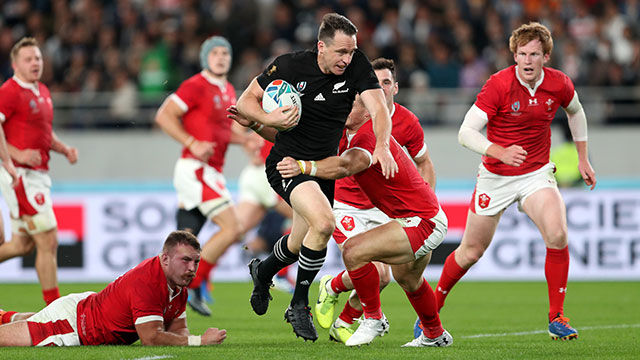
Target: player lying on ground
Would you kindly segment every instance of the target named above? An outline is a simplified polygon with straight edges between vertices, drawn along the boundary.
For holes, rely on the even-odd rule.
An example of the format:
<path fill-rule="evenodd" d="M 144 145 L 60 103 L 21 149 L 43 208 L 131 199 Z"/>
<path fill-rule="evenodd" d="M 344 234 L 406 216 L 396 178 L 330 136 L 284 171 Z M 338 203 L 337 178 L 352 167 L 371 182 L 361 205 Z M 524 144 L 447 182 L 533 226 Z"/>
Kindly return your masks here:
<path fill-rule="evenodd" d="M 209 345 L 222 343 L 226 337 L 226 330 L 208 328 L 203 335 L 190 335 L 186 320 L 187 286 L 194 278 L 200 259 L 200 245 L 194 235 L 185 231 L 174 231 L 167 237 L 160 255 L 146 260 L 111 283 L 99 293 L 87 292 L 61 297 L 36 314 L 5 312 L 1 319 L 12 321 L 0 326 L 0 346 L 58 346 L 131 344 L 140 339 L 142 345 Z"/>
<path fill-rule="evenodd" d="M 452 344 L 452 337 L 442 326 L 437 312 L 434 293 L 422 275 L 430 259 L 431 253 L 442 241 L 447 231 L 447 219 L 440 207 L 434 192 L 424 181 L 407 155 L 392 137 L 389 150 L 398 166 L 398 173 L 392 178 L 386 179 L 379 165 L 372 165 L 372 155 L 375 145 L 375 137 L 372 125 L 361 101 L 357 97 L 347 122 L 346 129 L 340 142 L 339 152 L 342 156 L 334 156 L 318 161 L 297 161 L 290 157 L 286 157 L 276 165 L 283 178 L 293 177 L 302 173 L 311 174 L 324 179 L 336 179 L 353 175 L 358 184 L 374 205 L 391 219 L 387 223 L 349 238 L 343 245 L 343 260 L 363 307 L 365 319 L 345 344 L 351 346 L 366 344 L 388 332 L 389 324 L 381 309 L 379 288 L 380 278 L 378 271 L 372 261 L 377 261 L 391 265 L 393 275 L 403 289 L 425 327 L 422 335 L 404 345 L 409 347 L 448 346 Z"/>

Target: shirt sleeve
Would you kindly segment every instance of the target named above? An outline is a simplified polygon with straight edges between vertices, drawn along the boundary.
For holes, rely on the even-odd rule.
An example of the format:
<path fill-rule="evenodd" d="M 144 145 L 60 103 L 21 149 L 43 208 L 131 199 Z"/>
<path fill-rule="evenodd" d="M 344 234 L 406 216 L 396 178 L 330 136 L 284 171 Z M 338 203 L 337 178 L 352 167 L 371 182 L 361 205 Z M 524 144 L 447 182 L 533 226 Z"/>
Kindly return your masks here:
<path fill-rule="evenodd" d="M 11 90 L 6 86 L 0 88 L 0 122 L 4 122 L 9 118 L 15 113 L 17 101 L 16 96 L 16 92 Z"/>
<path fill-rule="evenodd" d="M 380 88 L 379 82 L 371 64 L 367 58 L 363 53 L 356 49 L 352 62 L 349 66 L 354 68 L 355 84 L 356 90 L 359 94 L 367 90 Z"/>
<path fill-rule="evenodd" d="M 567 75 L 563 74 L 564 76 L 564 81 L 561 100 L 561 104 L 560 104 L 563 108 L 567 108 L 573 99 L 574 97 L 575 89 L 574 85 L 572 81 Z"/>
<path fill-rule="evenodd" d="M 286 70 L 290 61 L 289 61 L 292 54 L 286 54 L 278 57 L 270 64 L 265 68 L 263 72 L 257 78 L 259 85 L 264 89 L 274 80 L 278 79 L 282 79 L 288 81 L 286 77 Z"/>
<path fill-rule="evenodd" d="M 163 292 L 156 289 L 152 289 L 153 282 L 149 284 L 145 284 L 141 283 L 132 290 L 130 300 L 132 316 L 135 325 L 152 321 L 159 321 L 163 322 L 163 302 L 160 296 L 162 296 Z"/>
<path fill-rule="evenodd" d="M 477 97 L 475 104 L 478 108 L 487 114 L 488 118 L 492 118 L 498 113 L 500 104 L 501 94 L 500 83 L 495 75 L 489 78 L 481 90 Z"/>
<path fill-rule="evenodd" d="M 172 100 L 174 100 L 181 108 L 185 112 L 196 107 L 197 107 L 198 103 L 201 98 L 202 91 L 199 90 L 196 82 L 187 80 L 181 84 L 174 94 L 171 95 Z"/>
<path fill-rule="evenodd" d="M 426 150 L 424 139 L 424 133 L 422 127 L 419 123 L 417 116 L 413 115 L 406 130 L 407 140 L 405 146 L 409 154 L 413 158 L 415 158 L 423 153 L 425 148 Z"/>

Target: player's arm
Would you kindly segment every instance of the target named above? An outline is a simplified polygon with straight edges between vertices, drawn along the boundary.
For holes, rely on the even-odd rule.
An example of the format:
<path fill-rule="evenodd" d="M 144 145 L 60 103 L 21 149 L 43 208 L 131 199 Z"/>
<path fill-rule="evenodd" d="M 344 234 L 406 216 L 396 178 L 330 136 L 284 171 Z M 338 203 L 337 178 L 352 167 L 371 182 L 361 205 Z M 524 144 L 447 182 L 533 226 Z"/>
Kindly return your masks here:
<path fill-rule="evenodd" d="M 488 115 L 474 104 L 467 112 L 458 134 L 458 140 L 461 145 L 477 153 L 497 159 L 508 165 L 517 167 L 521 165 L 526 158 L 527 153 L 520 145 L 512 145 L 505 148 L 488 140 L 481 132 L 488 122 Z"/>
<path fill-rule="evenodd" d="M 166 133 L 185 147 L 196 157 L 201 161 L 206 162 L 214 153 L 215 144 L 211 142 L 198 140 L 187 132 L 182 124 L 181 119 L 187 110 L 183 109 L 178 102 L 179 98 L 176 99 L 177 95 L 173 94 L 167 97 L 156 113 L 155 120 L 156 124 Z"/>
<path fill-rule="evenodd" d="M 245 128 L 249 128 L 262 137 L 266 140 L 271 142 L 275 142 L 275 138 L 277 133 L 277 130 L 273 128 L 265 126 L 264 124 L 257 122 L 248 120 L 239 113 L 236 105 L 233 105 L 226 109 L 229 114 L 227 114 L 227 117 L 233 120 L 238 124 Z"/>
<path fill-rule="evenodd" d="M 261 102 L 264 92 L 258 81 L 255 77 L 250 84 L 237 101 L 237 108 L 240 115 L 249 121 L 282 130 L 290 128 L 297 125 L 298 112 L 298 108 L 294 106 L 283 106 L 276 109 L 269 113 L 267 113 L 262 109 Z"/>
<path fill-rule="evenodd" d="M 433 190 L 435 190 L 436 184 L 436 177 L 435 168 L 429 154 L 428 150 L 425 145 L 424 152 L 413 158 L 419 173 L 424 180 L 430 185 Z"/>
<path fill-rule="evenodd" d="M 62 154 L 66 157 L 70 164 L 75 164 L 78 159 L 78 149 L 74 147 L 67 145 L 58 138 L 54 131 L 52 133 L 52 137 L 51 150 Z"/>
<path fill-rule="evenodd" d="M 392 124 L 388 109 L 386 105 L 383 91 L 379 88 L 363 91 L 360 96 L 367 110 L 371 116 L 373 123 L 373 127 L 376 138 L 376 143 L 373 155 L 373 164 L 380 162 L 383 175 L 387 178 L 392 177 L 398 172 L 398 167 L 389 149 L 389 144 L 391 133 L 391 128 Z"/>
<path fill-rule="evenodd" d="M 591 187 L 590 189 L 593 190 L 597 181 L 595 176 L 595 172 L 592 167 L 588 158 L 587 125 L 586 115 L 582 106 L 579 100 L 578 94 L 574 90 L 574 95 L 568 106 L 564 109 L 567 115 L 569 127 L 578 153 L 578 167 L 585 184 Z"/>
<path fill-rule="evenodd" d="M 171 322 L 166 331 L 175 334 L 180 335 L 187 336 L 191 335 L 188 329 L 187 324 L 186 318 L 186 314 L 185 312 L 182 316 L 175 319 Z"/>
<path fill-rule="evenodd" d="M 371 166 L 373 161 L 371 154 L 356 147 L 345 152 L 340 156 L 332 156 L 319 161 L 310 161 L 296 160 L 290 157 L 286 157 L 277 164 L 277 169 L 283 178 L 290 178 L 302 174 L 314 176 L 323 179 L 333 180 L 342 178 L 356 174 L 366 169 Z"/>
<path fill-rule="evenodd" d="M 18 175 L 10 155 L 9 152 L 3 128 L 4 127 L 0 126 L 0 160 L 2 160 L 2 165 L 6 170 L 11 177 L 12 178 L 11 187 L 15 187 L 18 183 Z"/>
<path fill-rule="evenodd" d="M 177 333 L 164 330 L 162 321 L 149 321 L 135 325 L 136 331 L 142 344 L 148 346 L 175 346 L 198 345 L 212 345 L 222 343 L 226 337 L 226 330 L 222 329 L 212 328 L 207 329 L 203 335 L 191 335 L 185 334 L 183 329 L 179 330 L 182 333 Z M 177 329 L 182 325 L 176 324 Z M 177 318 L 174 322 L 178 320 Z M 186 320 L 185 325 L 186 328 Z"/>

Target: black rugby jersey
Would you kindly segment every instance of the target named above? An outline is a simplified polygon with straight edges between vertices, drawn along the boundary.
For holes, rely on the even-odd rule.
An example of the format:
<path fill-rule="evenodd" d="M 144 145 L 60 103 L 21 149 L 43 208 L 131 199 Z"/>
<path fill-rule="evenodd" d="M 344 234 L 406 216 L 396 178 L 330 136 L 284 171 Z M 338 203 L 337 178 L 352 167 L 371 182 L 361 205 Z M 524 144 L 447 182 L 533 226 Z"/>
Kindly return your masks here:
<path fill-rule="evenodd" d="M 307 160 L 319 160 L 337 154 L 338 146 L 347 117 L 351 110 L 356 94 L 369 89 L 380 88 L 376 75 L 368 59 L 360 50 L 356 50 L 350 63 L 342 75 L 326 74 L 322 73 L 317 62 L 318 50 L 309 50 L 282 55 L 276 58 L 256 80 L 264 90 L 272 80 L 281 79 L 287 81 L 301 94 L 302 110 L 302 116 L 297 126 L 289 131 L 278 132 L 273 151 L 282 156 L 290 156 L 296 159 Z"/>

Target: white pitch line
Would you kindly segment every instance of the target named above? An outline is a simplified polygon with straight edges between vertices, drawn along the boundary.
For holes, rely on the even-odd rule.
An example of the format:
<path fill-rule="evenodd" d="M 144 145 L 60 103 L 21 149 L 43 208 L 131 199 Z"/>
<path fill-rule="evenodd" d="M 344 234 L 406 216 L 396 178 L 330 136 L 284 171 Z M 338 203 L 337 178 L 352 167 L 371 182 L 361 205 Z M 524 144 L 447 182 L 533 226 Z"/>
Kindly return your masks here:
<path fill-rule="evenodd" d="M 547 333 L 547 330 L 536 330 L 534 331 L 518 332 L 504 333 L 482 334 L 471 335 L 467 336 L 461 336 L 461 338 L 475 338 L 490 337 L 513 336 L 521 336 L 538 334 Z M 580 331 L 585 330 L 611 329 L 624 328 L 635 328 L 640 327 L 640 324 L 625 324 L 621 325 L 614 325 L 592 326 L 580 327 L 579 329 Z"/>
<path fill-rule="evenodd" d="M 156 360 L 174 358 L 174 356 L 172 355 L 157 355 L 155 356 L 151 356 L 143 357 L 132 359 L 130 360 Z"/>

